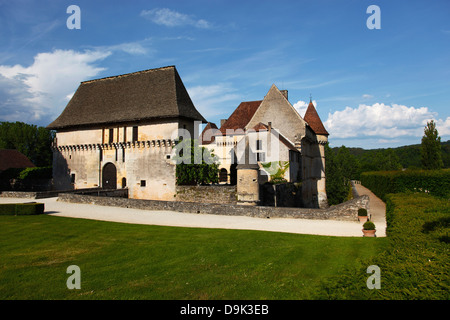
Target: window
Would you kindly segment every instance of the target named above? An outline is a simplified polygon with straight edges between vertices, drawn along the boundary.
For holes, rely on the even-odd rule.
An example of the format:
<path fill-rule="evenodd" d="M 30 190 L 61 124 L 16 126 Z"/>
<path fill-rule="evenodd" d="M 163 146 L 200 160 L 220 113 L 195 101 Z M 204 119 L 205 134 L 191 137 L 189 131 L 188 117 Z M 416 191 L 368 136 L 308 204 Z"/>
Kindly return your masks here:
<path fill-rule="evenodd" d="M 259 162 L 265 162 L 265 153 L 263 152 L 258 152 L 259 153 L 256 153 L 258 163 Z"/>
<path fill-rule="evenodd" d="M 122 179 L 122 188 L 125 188 L 126 186 L 126 179 L 124 176 Z"/>
<path fill-rule="evenodd" d="M 146 180 L 141 180 L 140 182 L 140 186 L 143 187 L 147 186 L 146 185 Z"/>
<path fill-rule="evenodd" d="M 113 143 L 114 137 L 114 129 L 110 128 L 112 129 L 109 129 L 109 142 L 110 144 Z"/>
<path fill-rule="evenodd" d="M 74 184 L 75 182 L 75 174 L 71 174 L 71 183 Z"/>
<path fill-rule="evenodd" d="M 123 130 L 123 142 L 126 142 L 127 140 L 127 127 L 124 127 Z"/>
<path fill-rule="evenodd" d="M 132 137 L 132 142 L 134 142 L 138 141 L 138 126 L 133 126 Z"/>
<path fill-rule="evenodd" d="M 125 148 L 122 148 L 122 162 L 125 162 Z"/>
<path fill-rule="evenodd" d="M 262 150 L 262 140 L 256 140 L 256 150 Z"/>

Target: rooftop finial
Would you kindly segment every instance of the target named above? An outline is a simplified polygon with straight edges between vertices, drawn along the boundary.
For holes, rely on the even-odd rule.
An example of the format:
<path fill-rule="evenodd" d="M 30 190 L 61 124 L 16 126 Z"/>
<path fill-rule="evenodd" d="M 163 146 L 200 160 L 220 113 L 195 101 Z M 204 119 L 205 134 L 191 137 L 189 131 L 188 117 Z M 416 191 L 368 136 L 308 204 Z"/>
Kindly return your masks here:
<path fill-rule="evenodd" d="M 310 92 L 310 104 L 312 101 L 312 97 Z"/>

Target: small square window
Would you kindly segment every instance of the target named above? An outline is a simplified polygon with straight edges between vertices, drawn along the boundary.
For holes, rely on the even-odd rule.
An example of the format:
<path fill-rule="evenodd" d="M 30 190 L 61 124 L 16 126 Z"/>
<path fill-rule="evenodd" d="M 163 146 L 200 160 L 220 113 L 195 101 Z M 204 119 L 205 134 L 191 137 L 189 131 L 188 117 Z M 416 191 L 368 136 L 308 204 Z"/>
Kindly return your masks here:
<path fill-rule="evenodd" d="M 256 150 L 262 150 L 262 140 L 256 140 Z"/>
<path fill-rule="evenodd" d="M 259 162 L 265 162 L 265 153 L 263 152 L 258 152 L 259 153 L 256 153 L 258 163 Z"/>
<path fill-rule="evenodd" d="M 140 182 L 140 186 L 143 187 L 147 186 L 146 185 L 146 180 L 141 180 Z"/>

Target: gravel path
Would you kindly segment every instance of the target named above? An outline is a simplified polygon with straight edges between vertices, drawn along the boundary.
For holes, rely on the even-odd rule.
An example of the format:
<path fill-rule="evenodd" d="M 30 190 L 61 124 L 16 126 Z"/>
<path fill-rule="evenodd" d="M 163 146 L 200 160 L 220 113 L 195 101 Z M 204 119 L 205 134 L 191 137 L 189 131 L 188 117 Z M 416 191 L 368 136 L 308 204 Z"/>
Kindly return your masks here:
<path fill-rule="evenodd" d="M 376 227 L 376 235 L 379 237 L 386 236 L 386 207 L 385 203 L 369 190 L 360 184 L 354 184 L 355 188 L 359 195 L 368 195 L 370 200 L 369 208 L 368 213 L 370 216 L 370 218 L 374 223 Z"/>
<path fill-rule="evenodd" d="M 0 203 L 25 202 L 29 202 L 33 201 L 45 203 L 45 212 L 49 215 L 126 223 L 154 225 L 186 227 L 231 229 L 262 230 L 266 231 L 335 236 L 362 237 L 361 223 L 344 221 L 277 218 L 266 219 L 241 216 L 232 216 L 201 214 L 195 214 L 166 211 L 151 211 L 136 209 L 103 206 L 87 204 L 76 204 L 59 201 L 55 198 L 40 199 L 36 200 L 32 199 L 0 198 Z M 384 236 L 384 233 L 379 229 L 377 224 L 377 236 Z M 371 212 L 374 216 L 379 214 L 377 210 L 373 210 L 371 203 Z"/>

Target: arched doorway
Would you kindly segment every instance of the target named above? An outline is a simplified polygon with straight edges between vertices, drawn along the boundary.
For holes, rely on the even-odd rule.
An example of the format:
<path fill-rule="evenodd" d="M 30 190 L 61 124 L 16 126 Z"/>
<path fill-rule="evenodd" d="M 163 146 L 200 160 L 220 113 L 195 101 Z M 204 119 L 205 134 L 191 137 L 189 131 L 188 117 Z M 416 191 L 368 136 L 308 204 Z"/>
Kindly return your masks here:
<path fill-rule="evenodd" d="M 228 181 L 228 173 L 226 169 L 224 168 L 222 168 L 219 173 L 219 182 L 223 182 L 227 183 Z"/>
<path fill-rule="evenodd" d="M 102 185 L 103 189 L 116 189 L 117 187 L 117 171 L 115 165 L 112 163 L 108 163 L 103 167 L 102 178 Z"/>

